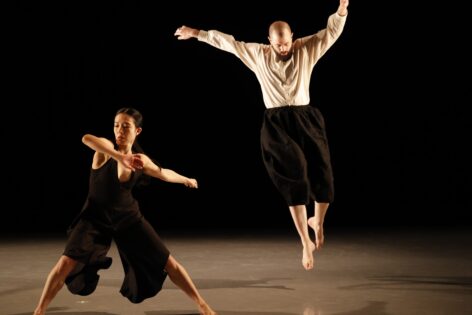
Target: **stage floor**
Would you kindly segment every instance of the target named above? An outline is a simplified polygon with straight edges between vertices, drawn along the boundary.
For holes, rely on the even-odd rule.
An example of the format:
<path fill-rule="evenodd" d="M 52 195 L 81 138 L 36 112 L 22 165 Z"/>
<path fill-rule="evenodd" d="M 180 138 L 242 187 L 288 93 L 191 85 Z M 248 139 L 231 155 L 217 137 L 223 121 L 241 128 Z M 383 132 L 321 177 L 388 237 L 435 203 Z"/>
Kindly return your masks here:
<path fill-rule="evenodd" d="M 343 229 L 325 230 L 325 248 L 315 253 L 315 269 L 306 272 L 301 266 L 301 248 L 294 231 L 272 232 L 209 233 L 205 235 L 194 233 L 161 232 L 160 235 L 175 258 L 186 268 L 202 295 L 220 315 L 365 315 L 472 314 L 472 229 L 433 228 Z M 0 315 L 21 315 L 32 314 L 48 273 L 64 248 L 65 238 L 36 236 L 9 239 L 2 237 L 0 243 Z M 84 297 L 73 295 L 64 287 L 53 301 L 47 314 L 108 315 L 185 315 L 198 314 L 192 301 L 168 279 L 159 295 L 140 304 L 133 304 L 119 294 L 123 273 L 121 263 L 114 244 L 109 254 L 115 260 L 110 269 L 101 271 L 99 286 L 92 295 Z"/>

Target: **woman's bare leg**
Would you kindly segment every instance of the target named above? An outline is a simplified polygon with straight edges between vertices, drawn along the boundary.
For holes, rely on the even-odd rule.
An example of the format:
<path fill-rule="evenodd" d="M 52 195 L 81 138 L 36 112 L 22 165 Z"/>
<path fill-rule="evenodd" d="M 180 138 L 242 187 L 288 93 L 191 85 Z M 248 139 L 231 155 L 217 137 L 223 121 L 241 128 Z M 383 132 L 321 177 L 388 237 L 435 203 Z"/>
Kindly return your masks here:
<path fill-rule="evenodd" d="M 319 250 L 323 246 L 324 242 L 324 232 L 323 228 L 324 220 L 327 210 L 329 206 L 329 203 L 321 203 L 315 202 L 315 205 L 314 216 L 308 219 L 308 225 L 314 230 L 316 238 L 315 243 L 316 241 L 316 249 Z"/>
<path fill-rule="evenodd" d="M 181 265 L 170 255 L 165 268 L 172 282 L 174 283 L 186 293 L 197 305 L 201 315 L 216 315 L 216 312 L 214 312 L 202 297 L 199 293 L 190 277 L 182 265 Z"/>
<path fill-rule="evenodd" d="M 295 206 L 290 206 L 289 208 L 295 225 L 301 240 L 303 247 L 303 252 L 302 261 L 303 267 L 307 270 L 312 269 L 314 265 L 314 261 L 313 252 L 315 249 L 315 244 L 311 240 L 309 236 L 307 222 L 306 205 L 297 205 Z"/>
<path fill-rule="evenodd" d="M 48 305 L 53 299 L 63 286 L 66 278 L 74 268 L 78 262 L 68 257 L 63 255 L 52 269 L 49 274 L 47 279 L 41 296 L 37 306 L 34 312 L 34 315 L 44 315 Z"/>

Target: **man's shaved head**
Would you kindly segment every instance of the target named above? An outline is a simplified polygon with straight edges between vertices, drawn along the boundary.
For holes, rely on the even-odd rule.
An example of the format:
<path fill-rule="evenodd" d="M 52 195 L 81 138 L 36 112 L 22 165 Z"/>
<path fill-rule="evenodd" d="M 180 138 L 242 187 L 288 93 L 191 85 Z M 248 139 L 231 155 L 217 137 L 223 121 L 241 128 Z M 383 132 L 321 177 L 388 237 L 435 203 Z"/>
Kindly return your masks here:
<path fill-rule="evenodd" d="M 282 36 L 284 32 L 287 32 L 291 34 L 291 29 L 288 23 L 284 21 L 275 21 L 270 25 L 269 32 L 269 36 L 272 36 L 273 32 L 274 34 L 275 35 Z"/>
<path fill-rule="evenodd" d="M 288 23 L 284 21 L 275 21 L 270 25 L 269 32 L 269 40 L 275 52 L 279 55 L 282 60 L 287 60 L 291 57 L 292 53 L 292 39 L 293 33 L 292 35 L 291 29 Z"/>

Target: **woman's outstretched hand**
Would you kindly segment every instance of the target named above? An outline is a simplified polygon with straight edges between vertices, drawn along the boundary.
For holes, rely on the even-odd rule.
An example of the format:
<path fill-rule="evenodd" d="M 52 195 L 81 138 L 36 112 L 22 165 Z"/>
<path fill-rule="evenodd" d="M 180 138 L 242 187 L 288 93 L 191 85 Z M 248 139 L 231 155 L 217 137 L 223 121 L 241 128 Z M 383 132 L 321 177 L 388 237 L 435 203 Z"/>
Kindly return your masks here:
<path fill-rule="evenodd" d="M 184 182 L 184 184 L 185 186 L 191 188 L 198 188 L 198 184 L 196 180 L 197 179 L 189 178 Z"/>

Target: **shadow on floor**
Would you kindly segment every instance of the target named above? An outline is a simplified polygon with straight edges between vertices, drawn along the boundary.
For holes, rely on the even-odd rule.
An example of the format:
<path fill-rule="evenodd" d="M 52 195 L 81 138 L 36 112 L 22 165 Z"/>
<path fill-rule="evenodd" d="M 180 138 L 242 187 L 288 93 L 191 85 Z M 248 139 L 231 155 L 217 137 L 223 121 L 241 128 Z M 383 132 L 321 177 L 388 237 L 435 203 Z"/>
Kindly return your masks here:
<path fill-rule="evenodd" d="M 463 294 L 472 290 L 472 277 L 442 277 L 422 276 L 400 275 L 392 276 L 378 276 L 367 278 L 371 282 L 340 287 L 340 289 L 348 290 L 357 289 L 364 289 L 368 290 L 375 289 L 402 290 L 436 291 L 442 291 L 452 293 Z"/>
<path fill-rule="evenodd" d="M 194 281 L 196 285 L 199 289 L 211 289 L 234 288 L 255 288 L 272 289 L 291 290 L 295 290 L 284 285 L 277 284 L 279 285 L 270 284 L 270 282 L 277 281 L 282 281 L 293 280 L 288 278 L 259 278 L 261 279 L 249 280 L 225 279 L 195 279 Z M 173 286 L 171 287 L 177 290 L 177 287 Z"/>
<path fill-rule="evenodd" d="M 293 280 L 289 278 L 263 278 L 259 279 L 249 280 L 225 279 L 192 279 L 198 289 L 213 289 L 254 288 L 272 289 L 289 290 L 295 290 L 292 288 L 288 287 L 284 285 L 278 285 L 270 284 L 270 282 L 277 281 L 282 281 Z M 99 282 L 98 286 L 121 287 L 121 280 L 104 280 Z M 164 284 L 163 290 L 181 290 L 177 287 L 168 279 Z"/>

